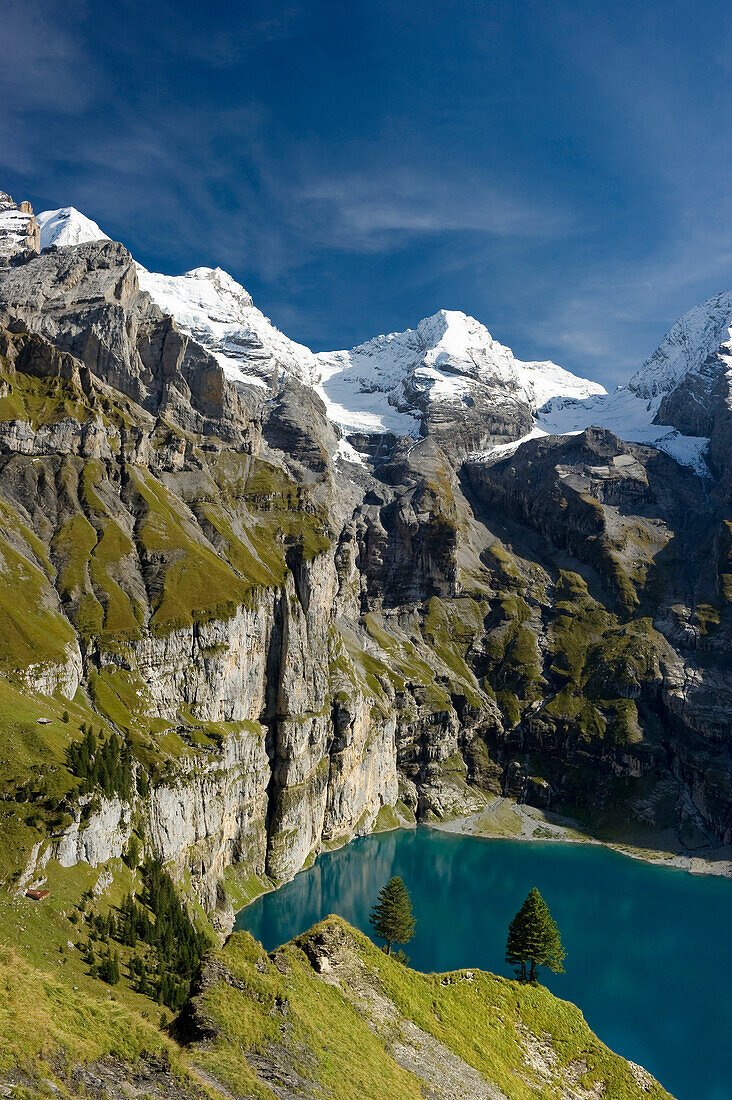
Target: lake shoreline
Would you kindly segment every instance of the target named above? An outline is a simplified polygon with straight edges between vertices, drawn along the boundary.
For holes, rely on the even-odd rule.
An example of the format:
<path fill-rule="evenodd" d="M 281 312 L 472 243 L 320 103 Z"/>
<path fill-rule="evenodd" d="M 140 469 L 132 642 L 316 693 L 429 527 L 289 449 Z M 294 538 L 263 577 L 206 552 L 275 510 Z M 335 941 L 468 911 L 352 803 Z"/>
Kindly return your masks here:
<path fill-rule="evenodd" d="M 349 837 L 318 852 L 313 861 L 308 863 L 283 882 L 277 883 L 257 879 L 255 884 L 250 883 L 246 901 L 239 895 L 234 911 L 236 917 L 265 894 L 278 891 L 307 870 L 323 855 L 347 847 L 357 839 L 422 828 L 478 839 L 515 841 L 529 844 L 546 843 L 602 847 L 643 863 L 686 872 L 693 875 L 732 879 L 732 845 L 721 846 L 717 849 L 703 848 L 694 853 L 683 850 L 672 830 L 623 841 L 598 838 L 582 831 L 573 819 L 523 804 L 505 796 L 494 796 L 479 810 L 442 819 L 416 822 L 403 822 L 395 828 L 378 828 L 360 837 Z M 652 839 L 657 843 L 657 847 L 649 845 Z"/>
<path fill-rule="evenodd" d="M 671 830 L 652 836 L 637 837 L 622 841 L 607 840 L 591 836 L 581 831 L 577 823 L 560 815 L 517 803 L 513 799 L 497 796 L 478 811 L 444 820 L 436 820 L 424 823 L 429 827 L 438 831 L 491 840 L 512 840 L 529 843 L 550 843 L 579 844 L 605 847 L 634 859 L 653 865 L 686 871 L 690 874 L 732 878 L 732 846 L 702 848 L 695 851 L 684 850 Z"/>
<path fill-rule="evenodd" d="M 683 850 L 672 830 L 624 841 L 603 839 L 584 833 L 572 819 L 523 804 L 504 796 L 486 797 L 486 804 L 479 810 L 446 818 L 409 823 L 403 822 L 395 828 L 378 828 L 363 836 L 376 836 L 422 828 L 478 839 L 515 841 L 529 844 L 546 843 L 602 847 L 643 863 L 686 872 L 693 875 L 732 879 L 732 845 L 700 849 L 695 853 Z M 314 860 L 298 870 L 284 882 L 276 883 L 257 879 L 255 884 L 249 883 L 249 891 L 245 901 L 240 895 L 234 908 L 235 918 L 265 894 L 280 890 L 295 878 L 307 871 L 320 856 L 348 846 L 360 837 L 350 837 L 318 852 Z M 659 847 L 649 846 L 653 839 Z"/>

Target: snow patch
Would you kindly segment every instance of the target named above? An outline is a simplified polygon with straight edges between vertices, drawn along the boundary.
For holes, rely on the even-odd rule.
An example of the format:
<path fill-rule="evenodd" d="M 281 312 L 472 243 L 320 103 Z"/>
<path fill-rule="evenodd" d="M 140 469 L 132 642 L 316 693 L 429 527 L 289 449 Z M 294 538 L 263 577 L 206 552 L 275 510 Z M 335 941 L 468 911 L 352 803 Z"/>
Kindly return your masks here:
<path fill-rule="evenodd" d="M 33 216 L 16 209 L 0 211 L 0 235 L 3 241 L 4 247 L 3 251 L 10 253 L 24 246 L 27 239 L 29 225 Z"/>
<path fill-rule="evenodd" d="M 335 461 L 341 460 L 360 465 L 365 466 L 366 464 L 364 456 L 351 445 L 345 438 L 341 438 L 338 443 L 334 456 Z"/>
<path fill-rule="evenodd" d="M 693 467 L 700 476 L 708 476 L 709 472 L 705 459 L 709 444 L 708 438 L 682 435 L 674 426 L 653 423 L 662 395 L 651 398 L 642 398 L 628 387 L 619 387 L 613 394 L 581 401 L 554 399 L 538 412 L 536 425 L 545 434 L 561 435 L 576 434 L 591 426 L 605 428 L 624 440 L 649 445 L 664 451 L 681 464 Z"/>

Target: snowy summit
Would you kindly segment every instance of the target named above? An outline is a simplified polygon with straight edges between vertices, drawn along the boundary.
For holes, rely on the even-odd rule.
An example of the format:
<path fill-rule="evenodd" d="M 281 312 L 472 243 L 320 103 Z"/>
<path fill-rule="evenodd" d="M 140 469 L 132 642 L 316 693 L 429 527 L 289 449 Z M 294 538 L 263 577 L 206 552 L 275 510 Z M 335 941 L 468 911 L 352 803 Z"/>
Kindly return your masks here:
<path fill-rule="evenodd" d="M 197 268 L 178 276 L 157 274 L 137 265 L 140 284 L 163 311 L 173 316 L 181 329 L 212 353 L 233 382 L 276 389 L 283 371 L 312 386 L 323 400 L 330 419 L 345 433 L 421 436 L 429 411 L 443 407 L 459 415 L 480 400 L 482 408 L 496 409 L 514 403 L 530 410 L 529 431 L 512 442 L 492 447 L 484 453 L 487 459 L 515 450 L 525 439 L 539 435 L 576 433 L 592 425 L 608 428 L 622 439 L 650 444 L 704 473 L 708 438 L 686 434 L 672 424 L 657 423 L 664 398 L 701 369 L 710 357 L 724 352 L 732 323 L 732 292 L 722 293 L 681 317 L 627 385 L 608 395 L 600 384 L 574 375 L 551 361 L 522 362 L 508 347 L 496 341 L 482 323 L 460 311 L 441 309 L 411 329 L 375 337 L 349 350 L 315 353 L 284 335 L 254 304 L 248 292 L 222 268 Z M 71 247 L 88 241 L 109 239 L 96 223 L 71 206 L 38 214 L 42 247 Z"/>
<path fill-rule="evenodd" d="M 61 247 L 76 245 L 90 241 L 110 239 L 96 223 L 71 206 L 42 212 L 36 216 L 41 232 L 40 243 L 41 249 L 54 246 Z"/>
<path fill-rule="evenodd" d="M 520 398 L 534 410 L 555 395 L 570 395 L 578 398 L 606 392 L 601 385 L 575 376 L 551 362 L 520 362 L 509 348 L 497 342 L 480 322 L 459 311 L 442 310 L 421 321 L 415 329 L 376 337 L 348 351 L 327 352 L 316 355 L 320 370 L 319 391 L 329 409 L 329 415 L 346 431 L 392 431 L 398 434 L 418 434 L 418 417 L 426 402 L 458 402 L 469 396 L 478 384 L 489 392 L 495 403 Z"/>

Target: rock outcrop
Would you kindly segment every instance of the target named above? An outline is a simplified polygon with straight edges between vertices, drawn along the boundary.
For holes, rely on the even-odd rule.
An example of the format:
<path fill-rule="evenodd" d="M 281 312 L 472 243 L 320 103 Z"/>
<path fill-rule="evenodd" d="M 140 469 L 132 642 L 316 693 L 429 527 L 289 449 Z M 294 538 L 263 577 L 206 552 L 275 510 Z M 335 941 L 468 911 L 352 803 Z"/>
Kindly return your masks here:
<path fill-rule="evenodd" d="M 17 205 L 6 192 L 0 191 L 0 267 L 9 264 L 12 260 L 25 257 L 28 253 L 37 253 L 40 249 L 40 227 L 33 213 L 32 206 L 26 200 Z"/>

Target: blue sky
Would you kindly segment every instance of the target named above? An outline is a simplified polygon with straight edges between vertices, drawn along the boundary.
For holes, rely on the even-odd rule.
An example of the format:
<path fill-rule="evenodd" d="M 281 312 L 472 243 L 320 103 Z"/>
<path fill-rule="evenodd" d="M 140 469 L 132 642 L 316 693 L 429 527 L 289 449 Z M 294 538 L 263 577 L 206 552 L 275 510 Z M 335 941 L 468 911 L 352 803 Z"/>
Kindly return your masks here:
<path fill-rule="evenodd" d="M 623 2 L 425 0 L 211 4 L 176 2 L 4 0 L 2 7 L 3 64 L 0 68 L 0 187 L 40 209 L 74 204 L 124 242 L 144 265 L 173 274 L 198 265 L 221 265 L 239 279 L 280 328 L 316 349 L 348 347 L 382 331 L 404 329 L 442 306 L 471 313 L 523 358 L 549 358 L 611 386 L 626 379 L 681 312 L 732 283 L 731 8 L 719 0 Z"/>

